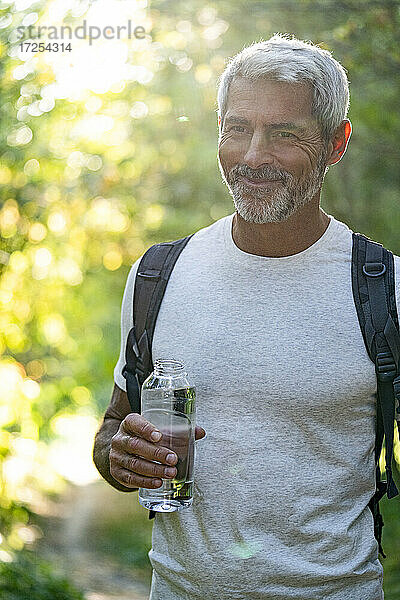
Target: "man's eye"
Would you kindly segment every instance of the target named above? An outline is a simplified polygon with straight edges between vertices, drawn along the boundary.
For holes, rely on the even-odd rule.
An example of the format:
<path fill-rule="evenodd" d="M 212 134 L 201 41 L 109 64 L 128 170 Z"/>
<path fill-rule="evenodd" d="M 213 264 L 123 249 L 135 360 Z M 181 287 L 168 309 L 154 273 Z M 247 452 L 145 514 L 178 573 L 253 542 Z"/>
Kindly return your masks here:
<path fill-rule="evenodd" d="M 289 132 L 283 131 L 279 132 L 278 131 L 276 135 L 284 137 L 296 137 L 295 135 Z"/>

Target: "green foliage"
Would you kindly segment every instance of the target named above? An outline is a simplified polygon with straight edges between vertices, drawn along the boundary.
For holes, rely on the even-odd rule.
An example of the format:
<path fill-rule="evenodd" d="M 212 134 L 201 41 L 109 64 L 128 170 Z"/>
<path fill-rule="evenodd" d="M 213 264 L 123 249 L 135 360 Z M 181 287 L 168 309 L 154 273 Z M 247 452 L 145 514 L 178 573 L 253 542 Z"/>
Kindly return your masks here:
<path fill-rule="evenodd" d="M 12 534 L 15 523 L 22 526 L 27 524 L 32 513 L 32 511 L 27 507 L 13 501 L 8 502 L 0 505 L 0 529 L 3 535 L 8 536 Z"/>
<path fill-rule="evenodd" d="M 100 523 L 92 523 L 88 530 L 90 538 L 90 545 L 96 544 L 96 550 L 100 553 L 115 559 L 126 565 L 130 565 L 133 568 L 148 569 L 149 565 L 148 551 L 151 546 L 151 538 L 152 524 L 147 520 L 147 515 L 141 514 L 136 519 L 126 522 L 117 511 L 106 522 Z M 135 494 L 134 502 L 138 502 Z"/>
<path fill-rule="evenodd" d="M 8 562 L 0 562 L 0 598 L 6 600 L 56 600 L 85 600 L 83 593 L 77 589 L 63 576 L 56 572 L 54 566 L 24 551 L 16 555 L 15 560 Z"/>
<path fill-rule="evenodd" d="M 400 496 L 390 500 L 385 496 L 380 503 L 380 507 L 384 522 L 382 544 L 386 557 L 383 561 L 384 571 L 384 584 L 385 600 L 397 600 L 400 596 L 400 571 L 399 567 L 400 557 L 400 549 L 399 545 L 400 533 Z"/>
<path fill-rule="evenodd" d="M 118 492 L 100 480 L 84 488 L 81 495 L 78 494 L 73 506 L 69 509 L 71 514 L 77 514 L 82 504 L 91 507 L 79 532 L 79 541 L 74 542 L 88 555 L 92 554 L 111 561 L 117 561 L 121 564 L 136 571 L 148 571 L 150 565 L 147 553 L 151 546 L 152 529 L 153 523 L 148 517 L 148 511 L 139 505 L 137 492 L 127 493 Z M 36 521 L 42 530 L 46 530 L 46 524 L 42 520 Z"/>

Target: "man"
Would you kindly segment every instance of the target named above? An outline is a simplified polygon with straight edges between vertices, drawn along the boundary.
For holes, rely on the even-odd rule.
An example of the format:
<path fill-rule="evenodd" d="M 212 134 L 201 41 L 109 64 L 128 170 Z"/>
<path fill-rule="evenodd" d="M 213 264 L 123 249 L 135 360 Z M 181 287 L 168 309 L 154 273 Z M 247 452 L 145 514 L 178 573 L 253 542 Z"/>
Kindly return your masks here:
<path fill-rule="evenodd" d="M 194 503 L 189 510 L 156 515 L 149 557 L 153 568 L 151 600 L 251 599 L 256 600 L 377 600 L 383 598 L 382 576 L 369 501 L 375 490 L 374 444 L 376 378 L 374 366 L 367 355 L 354 306 L 351 285 L 351 230 L 319 207 L 321 188 L 327 169 L 343 157 L 351 134 L 351 122 L 346 118 L 349 102 L 348 83 L 344 69 L 328 52 L 304 42 L 277 34 L 267 41 L 248 47 L 231 60 L 221 78 L 219 90 L 219 165 L 237 211 L 194 234 L 180 256 L 169 281 L 156 323 L 152 358 L 169 357 L 184 361 L 197 389 L 197 423 L 196 438 L 208 437 L 196 447 Z M 161 477 L 173 477 L 175 460 L 168 462 L 168 449 L 157 447 L 151 439 L 156 427 L 130 411 L 122 369 L 125 363 L 125 343 L 132 321 L 132 296 L 138 260 L 129 274 L 123 300 L 121 353 L 115 369 L 115 385 L 111 402 L 95 442 L 94 459 L 101 474 L 112 486 L 123 491 L 161 486 Z M 396 273 L 398 282 L 400 260 L 396 257 Z"/>

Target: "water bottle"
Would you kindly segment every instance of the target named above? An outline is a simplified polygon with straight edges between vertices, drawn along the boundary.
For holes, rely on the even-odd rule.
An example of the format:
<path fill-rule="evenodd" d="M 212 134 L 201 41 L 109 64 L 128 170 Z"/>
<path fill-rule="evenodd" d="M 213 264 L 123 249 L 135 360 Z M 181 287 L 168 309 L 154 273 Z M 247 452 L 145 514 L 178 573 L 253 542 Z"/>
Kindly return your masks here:
<path fill-rule="evenodd" d="M 158 512 L 171 512 L 191 506 L 193 499 L 193 478 L 195 427 L 195 387 L 189 382 L 185 368 L 184 363 L 174 360 L 157 359 L 154 364 L 154 372 L 143 382 L 141 394 L 142 415 L 161 432 L 162 438 L 156 443 L 174 451 L 178 458 L 176 466 L 177 472 L 175 479 L 162 479 L 162 486 L 155 489 L 139 488 L 139 503 L 146 508 Z"/>

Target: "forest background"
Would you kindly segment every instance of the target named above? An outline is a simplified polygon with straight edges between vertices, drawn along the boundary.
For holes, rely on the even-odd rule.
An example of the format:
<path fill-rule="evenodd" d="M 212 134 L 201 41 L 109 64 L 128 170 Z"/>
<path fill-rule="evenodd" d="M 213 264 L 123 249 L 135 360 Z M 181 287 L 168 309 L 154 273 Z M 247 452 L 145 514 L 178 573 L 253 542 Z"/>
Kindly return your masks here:
<path fill-rule="evenodd" d="M 54 598 L 82 597 L 68 582 L 67 574 L 89 599 L 124 598 L 111 572 L 125 568 L 125 589 L 137 582 L 137 597 L 145 597 L 150 575 L 147 553 L 150 546 L 151 526 L 135 495 L 117 493 L 99 479 L 91 461 L 92 440 L 110 397 L 120 342 L 120 310 L 123 290 L 130 266 L 152 243 L 180 238 L 234 211 L 232 201 L 223 184 L 217 166 L 216 83 L 227 59 L 252 41 L 266 39 L 276 32 L 287 33 L 329 49 L 348 71 L 351 94 L 349 117 L 354 130 L 344 159 L 325 176 L 321 206 L 339 219 L 400 255 L 399 160 L 400 114 L 398 109 L 400 60 L 400 3 L 396 1 L 281 0 L 201 2 L 197 0 L 78 0 L 0 1 L 0 226 L 1 230 L 0 271 L 0 484 L 0 563 L 9 585 L 6 598 L 23 599 L 27 573 L 35 591 L 32 600 L 41 600 L 47 588 L 62 590 Z M 64 39 L 65 49 L 31 52 L 18 32 L 35 26 L 125 26 L 129 19 L 139 34 L 128 39 Z M 384 501 L 385 599 L 390 600 L 400 597 L 399 500 Z M 83 558 L 88 563 L 107 564 L 110 570 L 108 583 L 95 568 L 90 581 L 78 570 Z M 394 453 L 400 465 L 399 442 Z M 39 554 L 48 562 L 37 563 Z"/>

